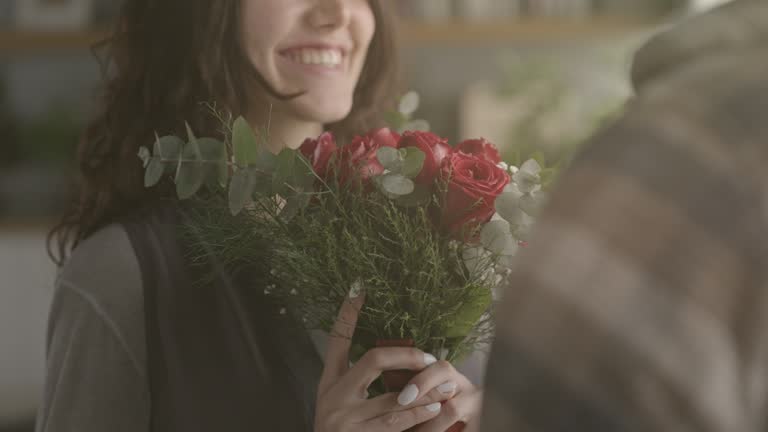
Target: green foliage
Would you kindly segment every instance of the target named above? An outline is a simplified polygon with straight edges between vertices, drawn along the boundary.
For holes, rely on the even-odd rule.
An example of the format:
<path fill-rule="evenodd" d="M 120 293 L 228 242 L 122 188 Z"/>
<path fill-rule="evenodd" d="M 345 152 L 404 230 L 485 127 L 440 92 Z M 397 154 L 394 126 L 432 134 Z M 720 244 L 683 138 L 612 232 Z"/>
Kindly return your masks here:
<path fill-rule="evenodd" d="M 232 141 L 235 163 L 243 167 L 258 163 L 259 158 L 258 151 L 259 148 L 257 139 L 251 127 L 243 117 L 239 117 L 234 123 L 232 129 Z"/>
<path fill-rule="evenodd" d="M 270 273 L 259 288 L 302 318 L 308 327 L 330 330 L 339 306 L 354 285 L 364 287 L 367 297 L 355 337 L 355 346 L 373 348 L 376 339 L 412 338 L 417 346 L 430 352 L 441 353 L 450 361 L 490 337 L 491 288 L 498 282 L 490 277 L 498 260 L 496 255 L 479 261 L 470 271 L 463 258 L 466 246 L 450 240 L 431 220 L 436 205 L 431 190 L 412 181 L 424 166 L 425 154 L 417 149 L 383 149 L 376 155 L 388 173 L 372 179 L 382 193 L 361 186 L 362 178 L 344 184 L 320 182 L 308 161 L 297 150 L 285 149 L 277 155 L 271 154 L 242 117 L 222 129 L 230 132 L 223 142 L 208 138 L 197 138 L 188 127 L 188 143 L 169 137 L 157 138 L 152 152 L 143 147 L 138 155 L 146 166 L 149 186 L 157 183 L 168 165 L 176 168 L 175 181 L 179 198 L 188 200 L 184 232 L 192 247 L 191 260 L 195 263 L 207 262 L 202 258 L 213 255 L 230 270 L 255 266 Z M 418 100 L 405 100 L 400 107 L 407 112 L 414 110 Z M 203 195 L 197 193 L 204 183 L 215 193 Z"/>

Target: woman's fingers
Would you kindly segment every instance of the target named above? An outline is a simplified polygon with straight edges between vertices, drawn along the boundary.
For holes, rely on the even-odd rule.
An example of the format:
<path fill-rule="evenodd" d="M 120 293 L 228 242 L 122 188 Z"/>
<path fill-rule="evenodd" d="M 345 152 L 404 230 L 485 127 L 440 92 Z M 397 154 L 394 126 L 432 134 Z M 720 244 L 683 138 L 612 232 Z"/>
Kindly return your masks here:
<path fill-rule="evenodd" d="M 359 314 L 364 302 L 364 294 L 354 298 L 346 298 L 340 309 L 336 320 L 329 336 L 327 349 L 324 362 L 324 368 L 319 387 L 319 394 L 323 395 L 346 373 L 349 368 L 349 353 L 352 339 Z"/>
<path fill-rule="evenodd" d="M 387 348 L 375 348 L 368 351 L 346 374 L 339 382 L 338 389 L 347 394 L 337 394 L 336 396 L 342 398 L 364 394 L 366 390 L 374 380 L 380 376 L 383 371 L 405 369 L 419 371 L 438 361 L 433 355 L 425 353 L 415 348 L 385 347 Z"/>
<path fill-rule="evenodd" d="M 408 406 L 403 406 L 398 403 L 399 393 L 387 393 L 365 401 L 361 406 L 360 410 L 362 417 L 368 419 L 378 417 L 390 412 L 407 410 L 413 408 L 426 406 L 438 402 L 443 402 L 451 398 L 455 393 L 448 394 L 439 392 L 435 390 Z"/>
<path fill-rule="evenodd" d="M 366 422 L 361 429 L 365 431 L 380 432 L 403 432 L 415 426 L 432 420 L 439 416 L 441 409 L 441 403 L 434 403 L 429 405 L 414 407 L 400 411 L 391 412 Z"/>
<path fill-rule="evenodd" d="M 480 415 L 481 408 L 482 392 L 478 391 L 460 393 L 455 397 L 444 402 L 439 415 L 421 425 L 417 428 L 417 432 L 444 432 L 457 422 L 462 422 L 466 423 Z"/>
<path fill-rule="evenodd" d="M 421 403 L 421 399 L 426 397 L 437 398 L 443 395 L 450 397 L 463 388 L 470 387 L 468 382 L 448 361 L 440 361 L 433 364 L 413 378 L 401 393 L 398 401 L 401 405 L 406 406 L 416 402 Z"/>

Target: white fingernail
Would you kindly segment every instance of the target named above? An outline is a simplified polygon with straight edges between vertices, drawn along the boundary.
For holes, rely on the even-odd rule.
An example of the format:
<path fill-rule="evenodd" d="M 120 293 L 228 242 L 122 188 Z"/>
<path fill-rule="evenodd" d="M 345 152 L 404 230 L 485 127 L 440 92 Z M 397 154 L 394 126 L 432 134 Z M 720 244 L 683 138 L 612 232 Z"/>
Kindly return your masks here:
<path fill-rule="evenodd" d="M 418 387 L 414 384 L 408 384 L 402 391 L 399 395 L 397 401 L 402 406 L 406 406 L 410 404 L 416 400 L 418 396 L 419 392 Z"/>
<path fill-rule="evenodd" d="M 429 366 L 437 362 L 437 361 L 436 357 L 430 354 L 426 353 L 424 355 L 424 361 L 425 365 Z"/>
<path fill-rule="evenodd" d="M 434 403 L 429 405 L 428 405 L 425 407 L 428 411 L 433 413 L 438 412 L 440 411 L 441 407 L 441 403 Z"/>
<path fill-rule="evenodd" d="M 457 384 L 453 382 L 449 381 L 442 384 L 437 387 L 437 390 L 442 394 L 447 395 L 451 394 L 456 390 L 457 386 Z"/>

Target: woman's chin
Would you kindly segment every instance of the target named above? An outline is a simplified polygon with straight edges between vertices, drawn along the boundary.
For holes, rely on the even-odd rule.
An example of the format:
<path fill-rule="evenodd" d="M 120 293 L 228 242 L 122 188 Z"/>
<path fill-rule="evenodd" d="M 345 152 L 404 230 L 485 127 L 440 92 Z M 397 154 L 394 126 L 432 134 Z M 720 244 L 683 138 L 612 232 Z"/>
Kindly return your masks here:
<path fill-rule="evenodd" d="M 334 98 L 310 98 L 302 97 L 293 102 L 293 110 L 301 120 L 325 124 L 335 123 L 345 119 L 349 115 L 352 110 L 352 99 L 350 96 L 348 101 L 340 101 L 338 97 Z"/>
<path fill-rule="evenodd" d="M 325 124 L 330 124 L 338 122 L 346 118 L 351 113 L 351 104 L 320 104 L 302 103 L 294 108 L 298 116 L 304 120 L 314 122 Z"/>

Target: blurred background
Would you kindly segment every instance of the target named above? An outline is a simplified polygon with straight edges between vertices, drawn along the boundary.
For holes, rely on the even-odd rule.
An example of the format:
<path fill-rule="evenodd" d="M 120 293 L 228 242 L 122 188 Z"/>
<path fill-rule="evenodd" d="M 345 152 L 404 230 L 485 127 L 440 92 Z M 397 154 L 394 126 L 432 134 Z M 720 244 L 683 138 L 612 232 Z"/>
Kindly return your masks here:
<path fill-rule="evenodd" d="M 467 137 L 486 137 L 502 148 L 508 161 L 535 155 L 551 165 L 564 164 L 598 125 L 618 114 L 631 93 L 628 73 L 632 52 L 656 30 L 724 1 L 714 0 L 395 0 L 401 15 L 402 60 L 407 88 L 420 92 L 422 103 L 418 116 L 430 122 L 433 130 L 455 141 Z M 31 430 L 43 379 L 45 328 L 55 270 L 44 249 L 45 234 L 62 210 L 71 191 L 74 148 L 85 123 L 96 106 L 95 94 L 101 83 L 99 68 L 89 48 L 105 36 L 121 3 L 117 0 L 0 0 L 0 432 Z"/>

